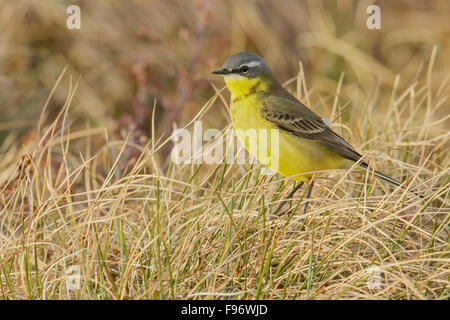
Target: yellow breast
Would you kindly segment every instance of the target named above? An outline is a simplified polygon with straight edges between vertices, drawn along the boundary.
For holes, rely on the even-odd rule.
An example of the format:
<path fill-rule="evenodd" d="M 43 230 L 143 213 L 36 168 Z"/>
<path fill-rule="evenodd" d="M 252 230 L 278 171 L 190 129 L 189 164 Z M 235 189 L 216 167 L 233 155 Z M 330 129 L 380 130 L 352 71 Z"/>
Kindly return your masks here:
<path fill-rule="evenodd" d="M 286 177 L 295 176 L 291 178 L 298 181 L 308 180 L 311 176 L 311 172 L 330 169 L 347 168 L 351 163 L 336 153 L 329 150 L 316 141 L 301 138 L 277 128 L 276 125 L 263 118 L 260 111 L 261 103 L 268 93 L 264 91 L 264 82 L 260 79 L 229 79 L 226 82 L 231 94 L 230 112 L 233 126 L 239 140 L 250 154 L 256 158 L 263 164 Z"/>

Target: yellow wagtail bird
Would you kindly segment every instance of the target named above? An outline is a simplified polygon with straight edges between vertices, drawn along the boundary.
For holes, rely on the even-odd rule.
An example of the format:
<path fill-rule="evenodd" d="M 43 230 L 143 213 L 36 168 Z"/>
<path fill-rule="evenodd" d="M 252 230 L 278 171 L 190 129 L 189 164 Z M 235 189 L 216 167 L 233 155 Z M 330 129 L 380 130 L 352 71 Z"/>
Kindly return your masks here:
<path fill-rule="evenodd" d="M 240 141 L 251 154 L 262 162 L 258 150 L 263 147 L 271 149 L 267 142 L 255 140 L 247 140 L 241 132 L 248 129 L 261 130 L 278 129 L 278 163 L 274 170 L 284 176 L 300 182 L 280 204 L 273 214 L 279 212 L 288 199 L 292 198 L 295 193 L 302 185 L 304 181 L 311 180 L 306 194 L 307 202 L 310 197 L 313 185 L 312 172 L 333 169 L 348 169 L 357 161 L 361 167 L 368 169 L 369 165 L 361 159 L 362 157 L 352 146 L 330 128 L 321 118 L 290 94 L 275 78 L 266 63 L 259 55 L 249 52 L 241 52 L 231 55 L 221 69 L 211 72 L 217 75 L 223 75 L 227 86 L 231 94 L 230 112 L 233 126 Z M 376 176 L 396 186 L 400 186 L 402 183 L 389 177 L 378 171 L 373 171 Z M 308 202 L 305 203 L 305 213 Z"/>

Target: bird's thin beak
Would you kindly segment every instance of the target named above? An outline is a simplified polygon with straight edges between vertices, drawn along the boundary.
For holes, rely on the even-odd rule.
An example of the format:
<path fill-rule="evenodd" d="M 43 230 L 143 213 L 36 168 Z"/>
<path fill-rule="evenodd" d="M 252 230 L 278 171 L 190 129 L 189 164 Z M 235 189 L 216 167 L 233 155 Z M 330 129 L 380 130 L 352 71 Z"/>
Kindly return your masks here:
<path fill-rule="evenodd" d="M 219 75 L 227 75 L 231 73 L 227 70 L 223 68 L 223 69 L 216 70 L 211 72 L 212 74 Z"/>

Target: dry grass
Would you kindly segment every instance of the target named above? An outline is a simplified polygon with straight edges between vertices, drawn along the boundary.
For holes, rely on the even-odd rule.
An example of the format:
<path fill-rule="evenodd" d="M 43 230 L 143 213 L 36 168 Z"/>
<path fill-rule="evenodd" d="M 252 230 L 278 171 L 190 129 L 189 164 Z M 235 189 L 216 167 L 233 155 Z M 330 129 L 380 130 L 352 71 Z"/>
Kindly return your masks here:
<path fill-rule="evenodd" d="M 82 2 L 83 22 L 81 31 L 65 31 L 65 3 L 5 1 L 0 4 L 0 56 L 5 62 L 0 68 L 0 155 L 0 296 L 4 299 L 359 299 L 449 299 L 449 291 L 449 120 L 449 57 L 448 1 L 434 1 L 430 4 L 380 1 L 383 10 L 382 31 L 372 31 L 365 29 L 365 3 L 318 1 L 272 3 L 253 1 L 190 2 L 184 1 L 142 3 L 126 6 L 121 1 Z M 243 49 L 260 52 L 291 91 L 322 115 L 336 120 L 333 126 L 365 154 L 369 162 L 394 178 L 407 181 L 407 187 L 426 194 L 423 200 L 404 189 L 391 187 L 360 171 L 323 173 L 318 179 L 307 214 L 302 215 L 303 193 L 299 192 L 292 204 L 296 214 L 275 218 L 270 213 L 291 188 L 291 182 L 278 176 L 260 175 L 260 165 L 173 165 L 168 161 L 169 137 L 174 123 L 181 127 L 197 116 L 208 127 L 226 127 L 228 94 L 211 86 L 206 74 L 232 51 Z M 67 283 L 74 266 L 80 267 L 80 289 L 68 290 Z M 380 269 L 380 288 L 370 288 L 367 283 L 373 265 Z"/>

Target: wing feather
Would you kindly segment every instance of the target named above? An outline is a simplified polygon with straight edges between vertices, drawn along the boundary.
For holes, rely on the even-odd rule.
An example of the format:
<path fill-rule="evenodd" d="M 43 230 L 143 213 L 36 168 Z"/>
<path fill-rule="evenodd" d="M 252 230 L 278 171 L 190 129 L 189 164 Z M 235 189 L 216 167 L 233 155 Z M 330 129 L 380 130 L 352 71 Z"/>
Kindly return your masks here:
<path fill-rule="evenodd" d="M 354 148 L 336 133 L 318 116 L 299 101 L 276 96 L 271 96 L 262 101 L 261 112 L 262 116 L 268 121 L 272 122 L 279 128 L 299 137 L 312 140 L 315 140 L 330 150 L 335 152 L 353 161 L 357 161 L 362 157 Z"/>
<path fill-rule="evenodd" d="M 274 123 L 277 127 L 301 138 L 315 140 L 330 150 L 335 152 L 351 160 L 356 161 L 360 160 L 362 156 L 348 143 L 328 126 L 322 119 L 296 99 L 286 91 L 281 91 L 282 95 L 275 96 L 275 95 L 268 96 L 263 100 L 260 111 L 262 116 L 268 121 Z M 375 175 L 385 181 L 400 187 L 403 183 L 389 177 L 378 171 L 373 170 Z M 362 161 L 359 165 L 364 168 L 370 168 L 366 162 Z M 417 195 L 423 198 L 422 194 L 412 191 Z"/>

